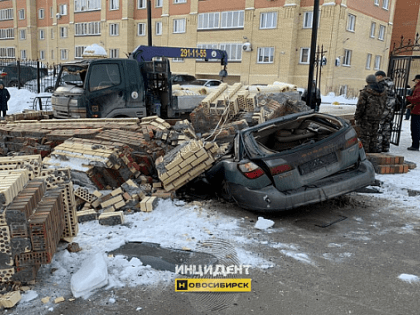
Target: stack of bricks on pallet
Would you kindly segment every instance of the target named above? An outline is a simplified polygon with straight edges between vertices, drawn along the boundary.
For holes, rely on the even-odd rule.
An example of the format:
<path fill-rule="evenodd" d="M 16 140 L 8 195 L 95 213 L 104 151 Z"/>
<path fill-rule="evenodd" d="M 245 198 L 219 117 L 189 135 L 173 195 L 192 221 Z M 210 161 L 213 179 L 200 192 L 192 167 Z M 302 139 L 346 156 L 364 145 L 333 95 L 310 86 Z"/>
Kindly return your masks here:
<path fill-rule="evenodd" d="M 210 168 L 214 161 L 214 155 L 216 155 L 218 148 L 217 144 L 213 142 L 204 143 L 200 140 L 192 140 L 177 147 L 164 156 L 157 159 L 155 164 L 158 171 L 158 175 L 164 186 L 165 190 L 169 191 L 176 190 L 192 180 L 201 174 L 206 170 Z"/>
<path fill-rule="evenodd" d="M 46 181 L 47 189 L 62 188 L 62 201 L 64 212 L 64 228 L 62 238 L 65 239 L 71 238 L 77 235 L 78 231 L 78 223 L 76 213 L 76 202 L 74 192 L 73 183 L 71 179 L 71 174 L 70 169 L 66 168 L 61 168 L 57 169 L 42 169 L 38 178 L 39 179 L 43 179 Z"/>
<path fill-rule="evenodd" d="M 52 111 L 44 111 L 24 110 L 24 112 L 20 113 L 11 114 L 6 116 L 6 121 L 31 120 L 34 120 L 47 119 L 54 114 L 53 113 Z"/>
<path fill-rule="evenodd" d="M 95 186 L 100 190 L 118 187 L 125 181 L 132 177 L 138 177 L 141 175 L 139 166 L 133 159 L 131 155 L 132 150 L 129 146 L 114 142 L 92 139 L 87 139 L 71 138 L 55 148 L 50 157 L 45 158 L 43 162 L 50 165 L 59 167 L 63 164 L 68 165 L 69 161 L 79 165 L 78 169 L 72 169 L 73 179 L 75 181 L 82 177 L 77 177 L 77 173 L 84 173 L 86 182 L 77 183 L 86 186 L 88 185 Z"/>
<path fill-rule="evenodd" d="M 404 156 L 394 156 L 390 154 L 382 153 L 367 153 L 366 155 L 368 159 L 373 165 L 376 173 L 381 174 L 388 174 L 407 173 L 410 168 L 408 163 L 404 163 Z"/>

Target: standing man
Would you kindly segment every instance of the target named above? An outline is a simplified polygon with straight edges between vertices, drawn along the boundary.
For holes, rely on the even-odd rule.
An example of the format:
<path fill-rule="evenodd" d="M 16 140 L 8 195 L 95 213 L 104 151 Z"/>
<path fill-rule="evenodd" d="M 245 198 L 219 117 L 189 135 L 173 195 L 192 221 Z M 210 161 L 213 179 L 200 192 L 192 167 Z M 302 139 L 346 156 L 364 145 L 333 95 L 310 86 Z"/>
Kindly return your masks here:
<path fill-rule="evenodd" d="M 380 152 L 389 152 L 390 146 L 390 142 L 392 126 L 394 114 L 396 103 L 396 93 L 394 84 L 392 80 L 388 77 L 386 75 L 384 71 L 376 71 L 375 75 L 379 85 L 385 89 L 387 93 L 387 98 L 386 105 L 381 118 L 379 135 L 379 146 Z"/>
<path fill-rule="evenodd" d="M 0 81 L 0 110 L 2 113 L 2 119 L 4 120 L 6 116 L 6 113 L 8 109 L 8 107 L 7 103 L 10 98 L 10 95 L 8 91 L 4 86 L 4 83 L 1 79 Z"/>
<path fill-rule="evenodd" d="M 408 150 L 415 151 L 419 151 L 420 133 L 420 76 L 418 73 L 414 79 L 415 85 L 412 90 L 412 95 L 406 97 L 411 104 L 407 106 L 411 111 L 411 131 L 412 143 L 411 147 L 407 148 Z"/>
<path fill-rule="evenodd" d="M 374 75 L 369 75 L 366 79 L 367 85 L 360 92 L 355 113 L 356 124 L 360 129 L 359 137 L 364 147 L 365 152 L 372 153 L 376 153 L 380 152 L 378 146 L 379 137 L 378 136 L 379 126 L 384 109 L 387 97 L 386 91 L 378 84 Z"/>

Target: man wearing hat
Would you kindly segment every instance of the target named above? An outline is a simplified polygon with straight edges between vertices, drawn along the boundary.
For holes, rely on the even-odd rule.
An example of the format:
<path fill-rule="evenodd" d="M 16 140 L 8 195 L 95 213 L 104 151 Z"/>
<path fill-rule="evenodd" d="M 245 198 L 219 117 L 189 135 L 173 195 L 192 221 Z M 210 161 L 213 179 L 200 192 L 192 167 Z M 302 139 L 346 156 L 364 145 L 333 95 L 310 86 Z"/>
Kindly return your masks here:
<path fill-rule="evenodd" d="M 380 152 L 378 145 L 379 139 L 378 134 L 380 121 L 386 104 L 387 94 L 383 87 L 378 84 L 374 75 L 369 75 L 366 79 L 367 85 L 360 92 L 354 117 L 356 121 L 356 125 L 360 128 L 359 137 L 364 147 L 365 152 L 374 153 Z"/>
<path fill-rule="evenodd" d="M 393 119 L 396 103 L 396 93 L 394 84 L 392 80 L 388 77 L 387 77 L 385 72 L 380 70 L 375 73 L 375 75 L 379 85 L 383 87 L 387 92 L 387 98 L 386 105 L 384 109 L 380 124 L 380 129 L 378 134 L 379 138 L 379 146 L 380 152 L 389 152 L 390 146 L 390 142 L 392 126 Z"/>
<path fill-rule="evenodd" d="M 2 113 L 2 119 L 5 119 L 7 110 L 8 110 L 8 106 L 7 103 L 10 98 L 10 95 L 8 91 L 4 86 L 4 83 L 1 79 L 0 82 L 0 110 Z"/>
<path fill-rule="evenodd" d="M 411 111 L 411 129 L 412 145 L 407 149 L 413 151 L 419 151 L 420 133 L 420 74 L 417 74 L 413 80 L 416 83 L 412 90 L 412 95 L 405 98 L 412 104 L 407 106 Z"/>

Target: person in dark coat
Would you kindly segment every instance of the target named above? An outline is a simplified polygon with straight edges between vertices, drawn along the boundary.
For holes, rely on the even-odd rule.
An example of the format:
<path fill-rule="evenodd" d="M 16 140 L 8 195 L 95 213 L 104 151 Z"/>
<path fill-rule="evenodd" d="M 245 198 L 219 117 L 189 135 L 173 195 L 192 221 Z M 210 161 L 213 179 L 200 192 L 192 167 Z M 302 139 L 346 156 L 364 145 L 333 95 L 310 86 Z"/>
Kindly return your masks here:
<path fill-rule="evenodd" d="M 366 79 L 367 85 L 360 92 L 355 113 L 356 126 L 360 127 L 359 137 L 364 147 L 365 152 L 372 153 L 377 153 L 381 151 L 378 135 L 380 122 L 382 118 L 386 105 L 387 97 L 387 92 L 383 87 L 378 84 L 374 75 L 369 75 Z"/>
<path fill-rule="evenodd" d="M 411 125 L 410 123 L 411 131 L 412 143 L 411 147 L 407 148 L 408 150 L 413 151 L 419 151 L 420 135 L 420 76 L 418 73 L 414 79 L 415 85 L 412 90 L 412 95 L 406 97 L 411 104 L 407 106 L 411 111 Z"/>
<path fill-rule="evenodd" d="M 301 97 L 302 100 L 306 102 L 306 104 L 316 111 L 317 112 L 318 112 L 321 104 L 321 95 L 320 91 L 316 86 L 316 82 L 314 79 L 312 86 L 312 93 L 313 101 L 315 101 L 315 103 L 313 105 L 309 104 L 309 95 L 307 89 L 305 89 Z"/>
<path fill-rule="evenodd" d="M 0 110 L 2 113 L 2 118 L 3 120 L 6 116 L 6 113 L 8 109 L 8 107 L 7 103 L 10 98 L 10 95 L 8 91 L 4 86 L 4 83 L 1 79 L 0 81 Z"/>

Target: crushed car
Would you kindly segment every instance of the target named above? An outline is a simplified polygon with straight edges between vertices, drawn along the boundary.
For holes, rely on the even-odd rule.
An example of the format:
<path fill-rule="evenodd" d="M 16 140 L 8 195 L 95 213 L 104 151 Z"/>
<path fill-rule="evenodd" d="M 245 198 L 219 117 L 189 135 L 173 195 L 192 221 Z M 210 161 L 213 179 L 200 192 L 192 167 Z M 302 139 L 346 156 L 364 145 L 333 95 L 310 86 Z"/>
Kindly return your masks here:
<path fill-rule="evenodd" d="M 276 211 L 292 209 L 301 206 L 319 202 L 348 193 L 367 186 L 373 183 L 375 179 L 375 174 L 373 166 L 366 158 L 365 152 L 356 132 L 350 124 L 344 119 L 326 114 L 309 111 L 280 117 L 255 126 L 238 131 L 230 151 L 206 173 L 206 179 L 215 187 L 220 187 L 221 195 L 226 199 L 235 201 L 241 208 L 258 211 Z"/>

